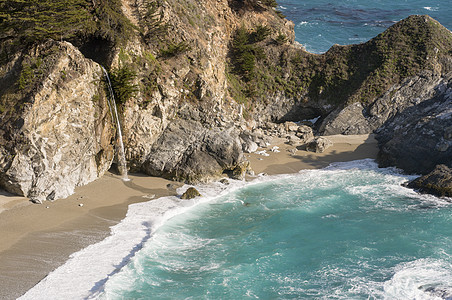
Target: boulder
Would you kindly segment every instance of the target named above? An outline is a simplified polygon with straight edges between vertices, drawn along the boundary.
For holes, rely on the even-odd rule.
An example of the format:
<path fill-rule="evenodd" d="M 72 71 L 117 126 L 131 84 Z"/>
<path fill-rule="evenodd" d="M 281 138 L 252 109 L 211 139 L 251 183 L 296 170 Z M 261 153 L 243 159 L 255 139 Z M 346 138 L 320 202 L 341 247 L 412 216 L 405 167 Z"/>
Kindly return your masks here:
<path fill-rule="evenodd" d="M 301 141 L 300 138 L 299 138 L 295 135 L 289 135 L 285 138 L 287 139 L 286 143 L 292 146 L 294 146 L 299 145 Z"/>
<path fill-rule="evenodd" d="M 193 187 L 189 187 L 181 196 L 181 199 L 190 199 L 201 196 L 201 195 L 197 189 Z"/>
<path fill-rule="evenodd" d="M 286 132 L 297 132 L 299 126 L 296 123 L 288 121 L 289 122 L 285 122 L 284 124 Z"/>
<path fill-rule="evenodd" d="M 437 167 L 434 170 L 428 174 L 420 177 L 410 182 L 407 186 L 411 188 L 415 189 L 422 193 L 427 193 L 436 195 L 441 197 L 445 196 L 448 197 L 452 197 L 452 169 L 443 164 L 435 166 Z"/>
<path fill-rule="evenodd" d="M 259 147 L 257 143 L 260 142 L 260 137 L 256 133 L 252 133 L 248 131 L 244 131 L 240 134 L 240 138 L 242 145 L 242 150 L 246 153 L 252 153 L 256 151 L 257 151 L 258 147 Z"/>
<path fill-rule="evenodd" d="M 306 151 L 314 152 L 318 153 L 322 153 L 328 148 L 332 146 L 333 144 L 330 140 L 324 137 L 316 137 L 315 139 L 306 145 Z"/>
<path fill-rule="evenodd" d="M 310 142 L 314 137 L 313 131 L 311 127 L 304 125 L 302 125 L 298 127 L 296 135 L 300 140 L 300 143 L 304 144 Z"/>
<path fill-rule="evenodd" d="M 363 134 L 370 133 L 372 130 L 369 125 L 368 121 L 364 115 L 365 109 L 361 103 L 357 102 L 350 105 L 343 107 L 339 107 L 334 111 L 328 115 L 322 123 L 319 130 L 323 135 L 329 135 L 344 134 L 348 135 L 359 134 Z"/>
<path fill-rule="evenodd" d="M 209 181 L 221 178 L 224 173 L 236 178 L 244 175 L 247 164 L 243 156 L 242 147 L 237 131 L 233 127 L 229 128 L 206 128 L 199 121 L 178 119 L 170 123 L 158 140 L 153 144 L 145 161 L 142 166 L 142 171 L 147 174 L 154 176 L 161 176 L 170 179 L 192 183 Z"/>
<path fill-rule="evenodd" d="M 258 145 L 254 142 L 250 140 L 242 142 L 242 146 L 243 152 L 248 153 L 252 153 L 258 150 Z"/>

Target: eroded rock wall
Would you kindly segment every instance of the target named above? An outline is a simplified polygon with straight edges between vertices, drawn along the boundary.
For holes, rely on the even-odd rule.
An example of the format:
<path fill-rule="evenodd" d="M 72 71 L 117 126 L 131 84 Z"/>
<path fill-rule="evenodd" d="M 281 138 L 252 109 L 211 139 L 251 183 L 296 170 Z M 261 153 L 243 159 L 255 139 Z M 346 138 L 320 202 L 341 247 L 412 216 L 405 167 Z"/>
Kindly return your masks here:
<path fill-rule="evenodd" d="M 156 6 L 158 24 L 151 28 L 143 22 L 147 18 L 146 9 L 135 1 L 125 0 L 123 6 L 127 15 L 137 24 L 142 27 L 143 35 L 118 48 L 112 67 L 117 69 L 122 65 L 128 65 L 137 70 L 136 84 L 140 89 L 123 107 L 126 154 L 131 169 L 152 175 L 192 182 L 211 180 L 219 177 L 224 173 L 243 173 L 242 168 L 246 164 L 238 136 L 237 128 L 247 128 L 251 126 L 243 117 L 243 107 L 228 94 L 228 59 L 232 37 L 240 26 L 254 28 L 258 25 L 265 25 L 273 28 L 275 35 L 278 30 L 285 33 L 293 41 L 294 37 L 293 23 L 276 16 L 272 9 L 235 9 L 234 1 L 208 1 L 201 3 L 189 0 L 179 1 L 168 1 Z M 183 51 L 168 54 L 169 48 L 176 45 L 182 45 Z M 210 138 L 217 135 L 221 140 Z"/>
<path fill-rule="evenodd" d="M 379 162 L 381 166 L 396 166 L 409 173 L 420 174 L 426 174 L 432 171 L 436 165 L 442 164 L 452 168 L 452 79 L 440 87 L 435 97 L 412 106 L 387 121 L 377 132 L 376 138 L 380 145 Z"/>
<path fill-rule="evenodd" d="M 4 77 L 19 77 L 14 84 L 21 86 L 3 91 L 3 96 L 21 102 L 5 109 L 1 119 L 3 142 L 0 147 L 3 154 L 0 159 L 0 185 L 7 190 L 30 198 L 37 201 L 58 199 L 66 197 L 73 193 L 75 187 L 86 184 L 103 175 L 110 166 L 113 156 L 112 138 L 114 133 L 112 128 L 109 110 L 101 83 L 102 72 L 100 66 L 84 57 L 78 50 L 69 43 L 49 41 L 19 55 L 13 67 L 6 67 Z M 9 125 L 12 119 L 15 119 L 14 126 Z M 26 72 L 31 64 L 32 73 Z M 34 77 L 39 77 L 38 81 L 34 82 Z"/>

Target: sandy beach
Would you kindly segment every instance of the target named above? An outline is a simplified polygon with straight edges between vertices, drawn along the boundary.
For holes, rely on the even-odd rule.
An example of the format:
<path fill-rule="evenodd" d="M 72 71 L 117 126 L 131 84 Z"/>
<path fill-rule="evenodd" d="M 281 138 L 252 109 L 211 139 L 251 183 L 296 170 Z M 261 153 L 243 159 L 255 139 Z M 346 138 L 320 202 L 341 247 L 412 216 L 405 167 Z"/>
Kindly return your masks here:
<path fill-rule="evenodd" d="M 166 188 L 169 183 L 179 187 L 183 184 L 139 174 L 130 174 L 131 181 L 125 182 L 117 175 L 109 173 L 87 186 L 77 188 L 73 196 L 52 202 L 45 202 L 41 205 L 33 204 L 25 198 L 14 196 L 0 190 L 0 299 L 14 299 L 26 292 L 50 272 L 65 262 L 71 254 L 108 236 L 110 232 L 109 228 L 122 220 L 126 215 L 128 205 L 164 196 L 175 195 L 175 190 Z M 357 136 L 331 136 L 327 137 L 335 144 L 323 153 L 312 153 L 284 144 L 282 139 L 275 140 L 266 150 L 267 156 L 255 153 L 245 154 L 255 174 L 264 173 L 269 175 L 291 173 L 304 169 L 324 168 L 333 162 L 348 161 L 367 158 L 376 158 L 378 151 L 377 143 L 372 134 Z M 278 152 L 270 151 L 274 146 L 278 147 Z"/>

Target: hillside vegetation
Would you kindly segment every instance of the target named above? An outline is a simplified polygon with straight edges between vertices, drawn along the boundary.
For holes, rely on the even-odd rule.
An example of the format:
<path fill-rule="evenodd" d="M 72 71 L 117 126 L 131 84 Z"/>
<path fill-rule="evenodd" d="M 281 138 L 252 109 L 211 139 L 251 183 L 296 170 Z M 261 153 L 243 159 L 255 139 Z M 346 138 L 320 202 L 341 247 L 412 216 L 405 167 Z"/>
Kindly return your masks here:
<path fill-rule="evenodd" d="M 411 16 L 397 23 L 373 39 L 363 44 L 341 46 L 336 44 L 326 53 L 319 55 L 309 53 L 286 43 L 284 35 L 276 33 L 266 35 L 263 39 L 252 38 L 262 29 L 258 27 L 252 28 L 238 28 L 231 44 L 230 77 L 231 93 L 251 109 L 258 103 L 268 103 L 268 95 L 281 94 L 289 98 L 301 99 L 305 102 L 323 100 L 334 105 L 356 102 L 370 103 L 385 92 L 393 85 L 399 83 L 404 79 L 417 74 L 423 69 L 435 69 L 435 64 L 442 63 L 445 67 L 441 72 L 448 72 L 452 67 L 444 58 L 452 55 L 452 36 L 449 31 L 429 16 Z"/>

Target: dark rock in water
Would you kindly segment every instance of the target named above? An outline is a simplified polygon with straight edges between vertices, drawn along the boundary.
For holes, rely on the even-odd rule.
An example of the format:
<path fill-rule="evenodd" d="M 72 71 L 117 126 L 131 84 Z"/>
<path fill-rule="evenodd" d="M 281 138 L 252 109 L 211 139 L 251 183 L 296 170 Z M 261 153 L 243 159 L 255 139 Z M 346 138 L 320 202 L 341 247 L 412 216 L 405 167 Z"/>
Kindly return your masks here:
<path fill-rule="evenodd" d="M 452 77 L 452 73 L 448 72 L 434 89 L 435 96 L 405 109 L 389 119 L 382 127 L 377 130 L 376 138 L 379 144 L 380 150 L 378 157 L 379 167 L 396 166 L 408 173 L 425 175 L 411 182 L 407 185 L 424 193 L 429 193 L 439 196 L 452 196 Z"/>
<path fill-rule="evenodd" d="M 446 300 L 452 300 L 452 287 L 447 287 L 435 285 L 426 285 L 424 286 L 420 286 L 419 289 L 425 292 L 430 294 L 435 297 Z"/>
<path fill-rule="evenodd" d="M 314 152 L 318 153 L 322 153 L 328 148 L 332 146 L 333 144 L 329 139 L 322 137 L 317 137 L 311 142 L 306 145 L 306 151 Z"/>
<path fill-rule="evenodd" d="M 191 187 L 187 189 L 187 191 L 182 194 L 181 199 L 191 199 L 202 195 L 193 187 Z"/>
<path fill-rule="evenodd" d="M 426 175 L 420 177 L 412 181 L 408 185 L 408 187 L 418 190 L 424 193 L 435 194 L 433 195 L 441 196 L 452 197 L 452 169 L 444 165 L 438 165 L 433 171 Z"/>
<path fill-rule="evenodd" d="M 447 84 L 437 91 L 437 96 L 429 100 L 424 101 L 401 112 L 384 124 L 378 131 L 376 137 L 379 143 L 380 150 L 378 159 L 380 167 L 395 166 L 402 169 L 407 173 L 422 174 L 426 174 L 430 172 L 439 164 L 443 164 L 450 168 L 452 165 L 452 141 L 450 133 L 450 129 L 452 125 L 452 75 L 450 80 Z"/>
<path fill-rule="evenodd" d="M 229 179 L 224 178 L 220 180 L 220 184 L 221 183 L 225 185 L 229 185 L 230 184 L 228 180 Z"/>

